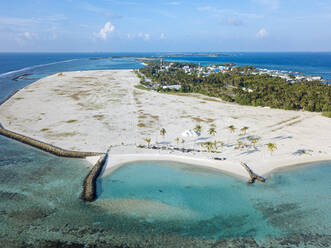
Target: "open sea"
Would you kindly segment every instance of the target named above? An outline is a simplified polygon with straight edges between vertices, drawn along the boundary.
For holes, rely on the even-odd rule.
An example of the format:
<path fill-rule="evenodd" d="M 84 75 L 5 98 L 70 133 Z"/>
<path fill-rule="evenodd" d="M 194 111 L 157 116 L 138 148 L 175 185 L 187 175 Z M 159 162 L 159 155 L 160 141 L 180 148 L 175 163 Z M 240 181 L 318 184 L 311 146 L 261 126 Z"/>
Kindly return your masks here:
<path fill-rule="evenodd" d="M 287 171 L 275 172 L 268 179 L 266 184 L 257 184 L 248 186 L 246 182 L 214 171 L 192 167 L 191 165 L 169 162 L 142 162 L 128 164 L 107 177 L 98 180 L 98 200 L 88 205 L 80 200 L 82 182 L 89 171 L 86 160 L 61 158 L 0 136 L 0 239 L 1 247 L 331 247 L 331 161 L 321 162 L 307 165 Z M 170 54 L 144 53 L 93 53 L 2 53 L 0 57 L 0 102 L 14 92 L 45 76 L 59 72 L 78 70 L 135 69 L 143 66 L 133 58 L 117 58 L 109 59 L 110 56 L 151 56 L 167 60 L 199 63 L 203 65 L 233 62 L 239 65 L 252 65 L 256 67 L 323 76 L 324 80 L 331 80 L 331 53 L 227 53 L 219 58 L 200 55 L 166 56 Z M 25 74 L 23 79 L 16 77 Z M 89 59 L 101 57 L 105 59 Z"/>

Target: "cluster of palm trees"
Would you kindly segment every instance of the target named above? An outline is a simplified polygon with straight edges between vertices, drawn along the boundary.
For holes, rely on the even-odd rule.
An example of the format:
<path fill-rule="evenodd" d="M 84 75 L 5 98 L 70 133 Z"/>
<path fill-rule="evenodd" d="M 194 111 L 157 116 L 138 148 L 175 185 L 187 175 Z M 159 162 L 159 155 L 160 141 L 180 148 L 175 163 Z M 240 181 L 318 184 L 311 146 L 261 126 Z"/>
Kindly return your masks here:
<path fill-rule="evenodd" d="M 213 140 L 215 141 L 209 141 L 201 143 L 200 144 L 201 147 L 207 149 L 206 151 L 219 153 L 223 150 L 224 144 L 224 143 L 225 142 Z M 249 144 L 245 143 L 238 139 L 236 144 L 235 149 L 251 148 L 253 147 L 256 151 L 257 149 L 257 145 L 260 139 L 260 137 L 254 136 L 250 136 L 246 139 L 251 143 Z M 277 145 L 274 143 L 269 143 L 267 144 L 266 145 L 267 149 L 269 150 L 271 154 L 276 150 L 277 150 Z M 208 134 L 211 136 L 215 136 L 217 132 L 215 126 L 211 126 L 208 130 Z M 243 136 L 247 134 L 249 127 L 245 126 L 238 130 L 240 130 L 239 136 Z M 198 123 L 193 130 L 198 133 L 201 134 L 202 130 L 202 126 Z M 178 148 L 180 142 L 183 146 L 185 142 L 185 140 L 184 139 L 180 139 L 178 136 L 175 140 Z M 233 125 L 231 125 L 226 128 L 232 133 L 236 133 L 234 132 L 238 129 Z M 161 128 L 160 131 L 160 135 L 165 138 L 166 133 L 167 133 L 165 128 Z M 150 148 L 151 138 L 145 138 L 144 140 L 147 144 L 149 149 Z M 219 152 L 218 149 L 222 149 Z"/>
<path fill-rule="evenodd" d="M 224 142 L 220 141 L 213 140 L 215 141 L 211 142 L 213 141 L 208 141 L 204 143 L 200 143 L 200 146 L 203 148 L 207 148 L 208 153 L 209 152 L 213 152 L 211 151 L 218 153 L 220 153 L 222 151 L 224 144 Z M 221 148 L 221 151 L 218 151 L 219 148 Z"/>
<path fill-rule="evenodd" d="M 260 138 L 261 137 L 254 136 L 250 136 L 249 135 L 248 140 L 250 143 L 250 145 L 245 144 L 243 141 L 239 140 L 238 140 L 235 148 L 238 149 L 244 148 L 247 147 L 252 147 L 255 149 L 257 149 L 257 143 L 259 142 Z M 277 145 L 274 143 L 269 143 L 267 144 L 266 145 L 267 149 L 269 150 L 271 154 L 276 150 L 277 150 Z M 241 134 L 240 132 L 239 136 L 243 136 L 247 134 L 247 129 L 248 131 L 249 127 L 245 126 L 240 129 Z M 235 132 L 236 128 L 234 125 L 231 125 L 227 127 L 230 132 L 233 133 Z"/>

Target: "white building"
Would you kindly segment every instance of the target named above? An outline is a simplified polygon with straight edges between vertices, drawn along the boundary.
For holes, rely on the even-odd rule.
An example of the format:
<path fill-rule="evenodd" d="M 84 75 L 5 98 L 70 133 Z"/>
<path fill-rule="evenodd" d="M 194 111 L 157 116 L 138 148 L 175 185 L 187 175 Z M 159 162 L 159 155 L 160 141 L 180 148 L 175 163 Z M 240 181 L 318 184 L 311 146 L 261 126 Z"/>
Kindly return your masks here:
<path fill-rule="evenodd" d="M 168 86 L 164 86 L 161 88 L 166 89 L 174 89 L 178 91 L 180 88 L 181 90 L 181 85 L 170 85 Z"/>

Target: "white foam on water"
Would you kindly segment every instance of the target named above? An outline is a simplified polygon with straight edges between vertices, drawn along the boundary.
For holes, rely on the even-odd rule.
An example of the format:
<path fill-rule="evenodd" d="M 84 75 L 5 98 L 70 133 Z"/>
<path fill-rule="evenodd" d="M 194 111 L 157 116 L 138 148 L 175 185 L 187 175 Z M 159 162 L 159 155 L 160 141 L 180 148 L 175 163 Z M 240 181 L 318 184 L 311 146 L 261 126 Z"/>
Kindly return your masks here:
<path fill-rule="evenodd" d="M 10 75 L 21 72 L 27 71 L 33 69 L 42 67 L 56 64 L 72 62 L 73 61 L 78 60 L 80 59 L 72 59 L 68 60 L 60 61 L 44 64 L 41 64 L 27 67 L 17 70 L 7 72 L 0 74 L 0 78 L 3 78 Z"/>

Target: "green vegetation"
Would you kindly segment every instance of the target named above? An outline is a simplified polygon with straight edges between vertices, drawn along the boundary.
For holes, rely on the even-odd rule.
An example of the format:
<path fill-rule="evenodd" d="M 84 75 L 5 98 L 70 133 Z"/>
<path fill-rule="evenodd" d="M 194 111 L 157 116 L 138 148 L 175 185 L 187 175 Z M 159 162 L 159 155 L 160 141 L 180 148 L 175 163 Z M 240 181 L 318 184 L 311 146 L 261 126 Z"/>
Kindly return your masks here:
<path fill-rule="evenodd" d="M 144 140 L 148 145 L 148 149 L 150 146 L 151 139 L 149 138 L 145 138 Z"/>
<path fill-rule="evenodd" d="M 237 139 L 237 143 L 235 148 L 238 149 L 240 149 L 244 147 L 244 143 L 242 141 L 238 140 Z"/>
<path fill-rule="evenodd" d="M 198 133 L 201 133 L 202 129 L 201 125 L 199 124 L 195 126 L 194 131 Z"/>
<path fill-rule="evenodd" d="M 209 135 L 215 136 L 216 132 L 216 129 L 213 127 L 211 127 L 208 131 Z"/>
<path fill-rule="evenodd" d="M 140 84 L 139 85 L 135 85 L 134 87 L 141 90 L 145 90 L 150 91 L 151 89 L 147 87 L 143 86 L 145 85 Z"/>
<path fill-rule="evenodd" d="M 273 143 L 268 143 L 267 146 L 267 148 L 271 153 L 275 151 L 276 149 L 277 151 L 277 145 Z"/>
<path fill-rule="evenodd" d="M 322 115 L 326 117 L 331 118 L 331 111 L 325 111 L 327 112 L 323 112 Z"/>
<path fill-rule="evenodd" d="M 164 137 L 166 133 L 165 127 L 164 129 L 163 127 L 160 131 L 160 135 L 162 135 Z"/>
<path fill-rule="evenodd" d="M 198 93 L 213 97 L 217 97 L 230 102 L 235 102 L 242 105 L 263 106 L 291 110 L 301 110 L 321 112 L 331 112 L 331 88 L 319 81 L 300 81 L 290 82 L 278 77 L 273 77 L 267 74 L 261 75 L 250 73 L 256 69 L 252 66 L 236 67 L 225 73 L 220 72 L 203 75 L 205 69 L 201 68 L 201 73 L 197 73 L 198 65 L 183 63 L 172 63 L 170 67 L 166 70 L 160 70 L 160 61 L 147 61 L 148 66 L 143 68 L 138 71 L 152 81 L 150 82 L 141 77 L 141 83 L 145 86 L 151 88 L 151 84 L 155 90 L 163 92 Z M 162 87 L 172 85 L 179 85 L 182 87 L 177 90 Z M 188 66 L 193 70 L 189 73 L 185 73 L 184 66 Z M 163 62 L 163 65 L 169 65 L 169 62 Z"/>
<path fill-rule="evenodd" d="M 241 133 L 242 131 L 242 135 L 246 135 L 247 131 L 247 130 L 250 128 L 246 126 L 240 129 Z"/>
<path fill-rule="evenodd" d="M 259 137 L 249 137 L 249 139 L 248 139 L 251 143 L 251 145 L 255 148 L 253 149 L 257 149 L 257 147 L 256 146 L 259 140 Z"/>
<path fill-rule="evenodd" d="M 98 120 L 102 120 L 104 117 L 104 115 L 102 114 L 96 114 L 98 115 L 93 115 L 94 118 Z"/>
<path fill-rule="evenodd" d="M 180 139 L 178 136 L 175 140 L 177 144 L 177 148 L 178 147 Z"/>
<path fill-rule="evenodd" d="M 234 133 L 236 129 L 233 125 L 231 125 L 227 127 L 231 133 Z"/>
<path fill-rule="evenodd" d="M 137 126 L 140 127 L 144 127 L 147 126 L 143 123 L 138 123 Z"/>
<path fill-rule="evenodd" d="M 65 122 L 69 123 L 73 123 L 78 121 L 76 120 L 69 120 Z"/>

